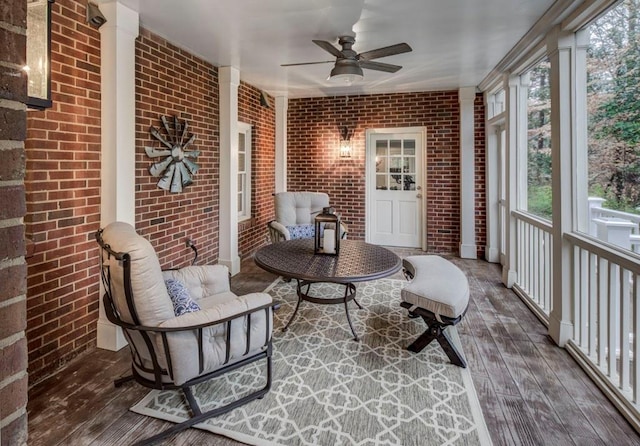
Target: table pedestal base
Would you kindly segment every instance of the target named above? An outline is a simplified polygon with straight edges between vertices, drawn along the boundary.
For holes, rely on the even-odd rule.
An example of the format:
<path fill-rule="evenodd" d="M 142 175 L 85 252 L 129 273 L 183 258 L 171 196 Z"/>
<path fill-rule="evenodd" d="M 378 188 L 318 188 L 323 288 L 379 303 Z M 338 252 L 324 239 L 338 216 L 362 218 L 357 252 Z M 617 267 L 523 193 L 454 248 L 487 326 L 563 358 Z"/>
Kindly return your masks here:
<path fill-rule="evenodd" d="M 348 302 L 352 300 L 356 303 L 359 308 L 362 309 L 362 307 L 355 298 L 356 294 L 356 286 L 352 283 L 339 284 L 345 286 L 344 296 L 337 298 L 326 298 L 316 297 L 309 295 L 310 288 L 311 284 L 319 282 L 297 280 L 297 290 L 298 300 L 294 311 L 291 317 L 283 329 L 283 331 L 286 331 L 297 315 L 302 300 L 324 305 L 331 304 L 344 304 L 346 316 L 355 341 L 360 341 L 354 329 L 350 316 L 348 306 Z M 302 288 L 306 286 L 306 291 Z"/>

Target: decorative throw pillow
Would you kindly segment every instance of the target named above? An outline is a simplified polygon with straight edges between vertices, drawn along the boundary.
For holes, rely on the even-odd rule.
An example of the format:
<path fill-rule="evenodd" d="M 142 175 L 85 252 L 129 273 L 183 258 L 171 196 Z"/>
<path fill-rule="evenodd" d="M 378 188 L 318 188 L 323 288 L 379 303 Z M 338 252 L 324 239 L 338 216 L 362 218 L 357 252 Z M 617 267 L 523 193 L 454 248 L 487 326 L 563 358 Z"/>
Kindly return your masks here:
<path fill-rule="evenodd" d="M 315 235 L 315 229 L 314 224 L 302 224 L 298 225 L 286 226 L 290 234 L 291 239 L 300 239 L 313 238 Z"/>
<path fill-rule="evenodd" d="M 180 316 L 184 314 L 202 310 L 199 306 L 190 296 L 187 288 L 181 281 L 173 279 L 166 279 L 165 283 L 169 295 L 172 301 L 175 315 Z"/>

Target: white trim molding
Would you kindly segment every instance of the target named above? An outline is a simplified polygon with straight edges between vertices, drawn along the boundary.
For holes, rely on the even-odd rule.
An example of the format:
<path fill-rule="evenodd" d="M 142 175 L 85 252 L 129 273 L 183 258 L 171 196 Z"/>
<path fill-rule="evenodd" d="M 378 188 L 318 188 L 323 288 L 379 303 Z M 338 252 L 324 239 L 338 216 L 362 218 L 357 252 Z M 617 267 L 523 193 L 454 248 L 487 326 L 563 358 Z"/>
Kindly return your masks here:
<path fill-rule="evenodd" d="M 101 172 L 101 227 L 118 220 L 135 226 L 135 82 L 135 42 L 139 32 L 139 14 L 118 2 L 101 3 L 101 11 L 108 20 L 100 29 L 101 53 L 101 153 L 102 157 Z M 121 329 L 108 321 L 101 300 L 97 328 L 97 346 L 104 349 L 116 351 L 127 345 Z"/>
<path fill-rule="evenodd" d="M 238 89 L 240 81 L 239 70 L 234 67 L 219 67 L 220 139 L 220 185 L 219 198 L 220 204 L 219 217 L 219 263 L 228 267 L 232 276 L 240 271 L 240 258 L 238 252 L 238 216 L 237 195 L 238 191 L 237 184 L 238 162 Z"/>
<path fill-rule="evenodd" d="M 287 128 L 288 106 L 288 98 L 285 96 L 277 96 L 275 99 L 275 183 L 275 192 L 287 192 Z"/>
<path fill-rule="evenodd" d="M 476 259 L 477 255 L 475 220 L 475 139 L 474 116 L 474 106 L 476 91 L 476 87 L 461 87 L 459 91 L 460 115 L 460 189 L 461 196 L 460 205 L 460 242 L 459 253 L 461 258 Z"/>

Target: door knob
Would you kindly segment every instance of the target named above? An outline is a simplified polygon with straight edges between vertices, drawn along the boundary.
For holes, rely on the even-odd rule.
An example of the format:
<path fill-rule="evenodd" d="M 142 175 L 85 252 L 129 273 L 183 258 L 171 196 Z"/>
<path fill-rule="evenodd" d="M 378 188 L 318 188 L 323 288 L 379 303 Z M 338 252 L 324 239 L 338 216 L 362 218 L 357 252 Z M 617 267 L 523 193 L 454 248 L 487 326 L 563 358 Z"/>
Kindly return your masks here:
<path fill-rule="evenodd" d="M 418 194 L 417 193 L 416 198 L 422 198 L 422 194 Z"/>

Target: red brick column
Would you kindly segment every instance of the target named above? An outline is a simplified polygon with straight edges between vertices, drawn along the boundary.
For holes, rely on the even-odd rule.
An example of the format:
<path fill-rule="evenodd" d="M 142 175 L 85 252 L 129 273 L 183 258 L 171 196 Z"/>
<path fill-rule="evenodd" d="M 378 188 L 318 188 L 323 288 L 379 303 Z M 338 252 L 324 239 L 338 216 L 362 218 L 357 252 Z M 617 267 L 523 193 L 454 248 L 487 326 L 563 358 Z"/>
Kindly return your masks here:
<path fill-rule="evenodd" d="M 27 433 L 27 347 L 25 335 L 26 321 L 26 283 L 27 269 L 24 257 L 25 251 L 23 217 L 26 211 L 24 182 L 25 170 L 25 159 L 24 142 L 26 131 L 26 78 L 21 69 L 26 58 L 26 0 L 3 0 L 0 4 L 0 40 L 4 48 L 0 52 L 0 343 L 0 446 L 26 445 Z"/>

